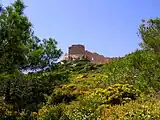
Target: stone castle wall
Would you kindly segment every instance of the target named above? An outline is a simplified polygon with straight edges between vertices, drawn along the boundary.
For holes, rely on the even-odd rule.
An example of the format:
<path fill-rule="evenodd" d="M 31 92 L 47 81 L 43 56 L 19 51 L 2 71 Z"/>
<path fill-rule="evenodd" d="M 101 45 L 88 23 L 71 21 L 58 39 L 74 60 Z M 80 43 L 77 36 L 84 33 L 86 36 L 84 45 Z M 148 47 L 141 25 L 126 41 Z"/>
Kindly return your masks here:
<path fill-rule="evenodd" d="M 69 47 L 69 51 L 67 52 L 71 55 L 74 55 L 85 54 L 85 47 L 82 45 L 71 45 L 73 46 Z"/>
<path fill-rule="evenodd" d="M 87 59 L 91 62 L 94 63 L 98 63 L 103 64 L 107 63 L 113 59 L 117 59 L 115 58 L 111 58 L 105 57 L 102 55 L 97 54 L 99 53 L 93 53 L 87 50 L 84 49 L 86 48 L 82 45 L 78 44 L 79 45 L 74 45 L 70 46 L 68 50 L 68 54 L 66 54 L 64 59 L 67 60 L 82 59 L 86 58 Z"/>
<path fill-rule="evenodd" d="M 86 50 L 86 55 L 89 61 L 93 63 L 108 63 L 109 62 L 109 58 L 104 57 L 103 55 L 99 55 L 98 53 L 94 53 L 87 51 Z"/>

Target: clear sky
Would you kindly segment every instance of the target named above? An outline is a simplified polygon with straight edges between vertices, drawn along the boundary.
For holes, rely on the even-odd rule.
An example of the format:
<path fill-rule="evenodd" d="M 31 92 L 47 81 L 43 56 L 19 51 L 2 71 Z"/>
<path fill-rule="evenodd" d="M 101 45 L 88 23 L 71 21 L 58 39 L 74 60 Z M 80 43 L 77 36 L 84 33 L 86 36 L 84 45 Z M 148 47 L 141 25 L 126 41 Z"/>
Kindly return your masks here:
<path fill-rule="evenodd" d="M 67 52 L 68 45 L 77 44 L 84 44 L 87 50 L 94 52 L 98 52 L 98 53 L 108 57 L 117 56 L 122 56 L 135 50 L 139 47 L 138 44 L 141 40 L 137 35 L 138 29 L 142 19 L 147 19 L 156 17 L 160 16 L 160 0 L 24 0 L 25 5 L 29 6 L 25 9 L 25 13 L 33 24 L 34 30 L 36 35 L 41 38 L 47 38 L 51 37 L 56 39 L 58 42 L 58 46 L 64 51 L 62 52 Z M 15 0 L 0 0 L 3 5 L 8 5 Z"/>

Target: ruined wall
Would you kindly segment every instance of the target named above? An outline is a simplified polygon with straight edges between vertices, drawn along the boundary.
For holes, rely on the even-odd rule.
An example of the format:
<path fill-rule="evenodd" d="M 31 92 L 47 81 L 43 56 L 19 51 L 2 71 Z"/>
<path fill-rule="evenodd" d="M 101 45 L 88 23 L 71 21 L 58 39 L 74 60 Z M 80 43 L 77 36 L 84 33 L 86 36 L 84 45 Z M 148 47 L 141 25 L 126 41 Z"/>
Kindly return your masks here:
<path fill-rule="evenodd" d="M 102 56 L 104 55 L 100 55 L 97 53 L 93 53 L 87 50 L 84 49 L 86 48 L 82 45 L 78 44 L 79 45 L 73 45 L 69 47 L 68 54 L 65 55 L 65 60 L 68 59 L 68 60 L 81 59 L 87 58 L 90 62 L 95 63 L 104 64 L 109 62 L 113 60 L 114 59 L 118 59 L 116 58 L 111 58 Z"/>
<path fill-rule="evenodd" d="M 82 45 L 71 45 L 73 46 L 69 47 L 69 49 L 68 53 L 71 55 L 81 54 L 85 54 L 85 47 Z"/>
<path fill-rule="evenodd" d="M 98 53 L 94 53 L 87 51 L 86 50 L 86 55 L 89 60 L 93 63 L 98 63 L 102 64 L 107 63 L 109 62 L 109 58 L 104 57 L 103 55 L 99 55 Z"/>
<path fill-rule="evenodd" d="M 70 48 L 69 46 L 69 52 L 68 50 L 69 55 L 69 59 L 83 59 L 81 58 L 85 57 L 85 47 L 82 45 L 78 45 L 80 44 L 76 45 L 72 45 Z"/>

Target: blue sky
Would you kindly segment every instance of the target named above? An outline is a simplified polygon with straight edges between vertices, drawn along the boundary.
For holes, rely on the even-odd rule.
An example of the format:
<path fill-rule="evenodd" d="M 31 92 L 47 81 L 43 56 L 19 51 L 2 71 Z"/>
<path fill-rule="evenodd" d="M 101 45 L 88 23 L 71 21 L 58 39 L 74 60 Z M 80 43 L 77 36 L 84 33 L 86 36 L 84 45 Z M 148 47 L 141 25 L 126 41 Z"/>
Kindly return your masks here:
<path fill-rule="evenodd" d="M 25 13 L 33 24 L 34 30 L 36 35 L 41 38 L 47 38 L 51 37 L 56 39 L 58 42 L 58 47 L 62 49 L 66 53 L 69 45 L 76 44 L 84 44 L 87 50 L 101 54 L 105 56 L 111 57 L 116 56 L 123 56 L 139 48 L 138 43 L 142 40 L 137 36 L 138 28 L 142 19 L 147 19 L 156 17 L 160 16 L 160 0 L 24 0 L 25 5 L 29 6 L 25 9 Z M 8 5 L 15 0 L 0 0 L 4 5 Z"/>

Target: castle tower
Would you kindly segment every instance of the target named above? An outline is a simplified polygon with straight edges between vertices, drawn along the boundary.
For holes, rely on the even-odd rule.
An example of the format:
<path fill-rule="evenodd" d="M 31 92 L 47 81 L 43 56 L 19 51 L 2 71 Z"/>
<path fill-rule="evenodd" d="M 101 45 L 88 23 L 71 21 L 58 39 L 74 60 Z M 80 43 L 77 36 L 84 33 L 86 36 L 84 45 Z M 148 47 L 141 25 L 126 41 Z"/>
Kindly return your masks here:
<path fill-rule="evenodd" d="M 84 56 L 85 58 L 85 49 L 84 45 L 76 44 L 78 45 L 73 45 L 70 47 L 69 48 L 68 52 L 68 56 L 70 60 L 73 59 L 73 60 L 76 59 L 83 59 Z"/>

